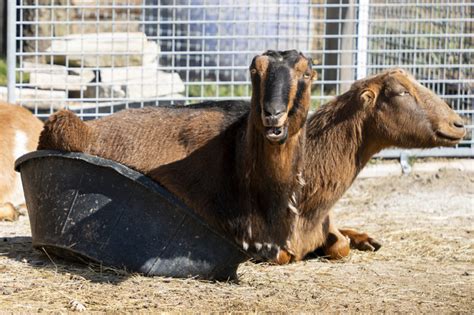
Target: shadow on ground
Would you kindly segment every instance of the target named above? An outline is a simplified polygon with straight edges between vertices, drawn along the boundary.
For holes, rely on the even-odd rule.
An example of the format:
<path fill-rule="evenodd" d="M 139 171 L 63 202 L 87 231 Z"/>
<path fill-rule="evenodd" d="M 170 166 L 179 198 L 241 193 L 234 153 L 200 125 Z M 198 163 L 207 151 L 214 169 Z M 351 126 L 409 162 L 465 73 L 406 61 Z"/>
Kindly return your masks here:
<path fill-rule="evenodd" d="M 33 248 L 32 243 L 32 237 L 16 236 L 14 237 L 4 237 L 0 238 L 0 257 L 6 257 L 34 268 L 52 271 L 64 274 L 74 274 L 85 278 L 94 283 L 105 283 L 118 284 L 124 281 L 134 274 L 121 270 L 103 266 L 97 263 L 92 262 L 64 259 L 53 255 L 43 248 Z"/>

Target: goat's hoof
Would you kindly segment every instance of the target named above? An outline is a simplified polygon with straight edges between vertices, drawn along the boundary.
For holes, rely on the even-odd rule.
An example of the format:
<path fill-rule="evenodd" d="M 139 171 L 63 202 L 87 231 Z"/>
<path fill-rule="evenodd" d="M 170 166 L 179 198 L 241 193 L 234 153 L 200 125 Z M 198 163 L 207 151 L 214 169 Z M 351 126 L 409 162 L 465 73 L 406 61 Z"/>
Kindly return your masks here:
<path fill-rule="evenodd" d="M 366 241 L 361 242 L 356 245 L 355 246 L 354 244 L 352 248 L 357 249 L 363 251 L 378 251 L 381 247 L 382 246 L 381 243 L 369 237 Z"/>
<path fill-rule="evenodd" d="M 342 234 L 350 239 L 350 246 L 351 248 L 363 251 L 377 251 L 381 248 L 382 244 L 378 241 L 371 237 L 366 233 L 362 233 L 354 230 L 346 229 L 340 229 L 341 234 Z"/>

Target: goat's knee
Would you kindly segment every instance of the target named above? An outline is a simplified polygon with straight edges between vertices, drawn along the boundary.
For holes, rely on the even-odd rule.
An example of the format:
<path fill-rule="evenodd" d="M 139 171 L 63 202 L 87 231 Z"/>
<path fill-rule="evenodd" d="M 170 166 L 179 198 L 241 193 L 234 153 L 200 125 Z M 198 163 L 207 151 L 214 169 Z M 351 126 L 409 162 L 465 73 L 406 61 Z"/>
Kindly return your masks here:
<path fill-rule="evenodd" d="M 323 249 L 324 255 L 330 259 L 341 259 L 348 256 L 350 252 L 350 240 L 336 230 L 337 231 L 331 231 L 328 235 L 325 243 L 322 249 Z"/>

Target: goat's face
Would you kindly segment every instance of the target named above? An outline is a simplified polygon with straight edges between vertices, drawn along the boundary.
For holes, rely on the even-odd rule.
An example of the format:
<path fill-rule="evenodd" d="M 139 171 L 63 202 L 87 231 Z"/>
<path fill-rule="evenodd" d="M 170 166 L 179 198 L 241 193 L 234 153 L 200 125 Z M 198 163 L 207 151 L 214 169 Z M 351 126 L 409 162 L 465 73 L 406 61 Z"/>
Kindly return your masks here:
<path fill-rule="evenodd" d="M 311 82 L 315 78 L 316 72 L 312 70 L 312 60 L 294 50 L 290 51 L 268 51 L 254 58 L 250 67 L 250 71 L 252 80 L 252 110 L 256 115 L 257 119 L 253 122 L 257 125 L 257 127 L 271 143 L 283 144 L 287 138 L 292 136 L 298 132 L 303 126 L 310 106 L 311 86 Z"/>
<path fill-rule="evenodd" d="M 433 92 L 420 84 L 410 75 L 401 69 L 394 69 L 364 80 L 360 96 L 365 108 L 370 111 L 373 116 L 373 126 L 380 140 L 386 146 L 394 146 L 406 148 L 413 148 L 417 147 L 424 148 L 440 146 L 451 146 L 457 144 L 466 134 L 462 118 L 457 114 Z"/>

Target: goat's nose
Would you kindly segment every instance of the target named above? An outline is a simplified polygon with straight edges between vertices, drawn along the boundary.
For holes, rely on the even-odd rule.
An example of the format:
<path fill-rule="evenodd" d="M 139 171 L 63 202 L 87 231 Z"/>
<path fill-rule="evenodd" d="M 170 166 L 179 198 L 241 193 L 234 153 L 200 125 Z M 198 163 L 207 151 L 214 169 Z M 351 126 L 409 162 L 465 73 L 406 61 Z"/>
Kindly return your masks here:
<path fill-rule="evenodd" d="M 464 122 L 460 120 L 455 121 L 453 122 L 453 126 L 457 128 L 464 128 Z"/>
<path fill-rule="evenodd" d="M 264 115 L 267 117 L 275 117 L 277 118 L 281 116 L 284 112 L 282 109 L 264 109 Z"/>
<path fill-rule="evenodd" d="M 268 127 L 273 126 L 279 126 L 283 124 L 283 122 L 285 115 L 286 114 L 284 110 L 270 110 L 270 111 L 265 109 L 263 112 L 263 116 L 262 118 L 264 126 Z"/>

